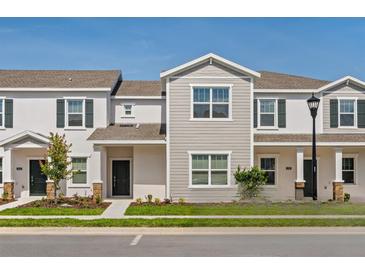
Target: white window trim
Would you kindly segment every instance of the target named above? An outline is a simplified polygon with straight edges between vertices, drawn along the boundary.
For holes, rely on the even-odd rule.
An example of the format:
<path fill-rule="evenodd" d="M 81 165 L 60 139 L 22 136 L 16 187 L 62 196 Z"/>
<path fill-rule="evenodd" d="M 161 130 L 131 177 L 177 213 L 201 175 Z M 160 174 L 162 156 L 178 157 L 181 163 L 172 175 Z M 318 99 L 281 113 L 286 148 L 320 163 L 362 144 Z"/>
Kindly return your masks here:
<path fill-rule="evenodd" d="M 231 178 L 231 156 L 232 152 L 230 151 L 188 151 L 189 163 L 189 188 L 206 188 L 210 189 L 211 188 L 230 188 L 232 187 Z M 211 157 L 207 158 L 209 159 L 208 178 L 208 185 L 193 185 L 192 182 L 192 155 L 227 155 L 227 185 L 211 185 Z"/>
<path fill-rule="evenodd" d="M 354 160 L 354 182 L 353 184 L 349 184 L 345 183 L 343 184 L 345 187 L 350 186 L 358 186 L 357 177 L 358 179 L 358 165 L 357 167 L 358 159 L 358 154 L 344 154 L 343 153 L 342 158 L 353 158 Z M 342 162 L 341 165 L 341 172 L 343 172 L 342 166 Z"/>
<path fill-rule="evenodd" d="M 357 97 L 337 97 L 338 103 L 338 128 L 351 128 L 355 129 L 358 128 L 357 124 Z M 340 108 L 340 101 L 342 100 L 353 100 L 354 102 L 354 114 L 353 112 L 354 118 L 354 125 L 352 126 L 341 126 L 341 122 L 340 115 L 341 115 Z M 341 113 L 344 114 L 352 114 L 350 113 Z"/>
<path fill-rule="evenodd" d="M 278 98 L 266 98 L 262 97 L 264 98 L 257 98 L 258 102 L 257 110 L 258 114 L 257 125 L 257 129 L 278 129 Z M 274 126 L 261 126 L 261 100 L 273 100 L 275 101 L 274 114 Z"/>
<path fill-rule="evenodd" d="M 2 105 L 3 103 L 2 108 L 3 111 L 2 112 L 2 126 L 0 126 L 0 130 L 6 129 L 5 128 L 5 101 L 6 97 L 0 97 L 0 100 L 2 100 Z"/>
<path fill-rule="evenodd" d="M 190 84 L 190 94 L 191 98 L 190 109 L 190 121 L 233 121 L 232 114 L 232 90 L 233 84 L 213 84 L 209 83 L 211 84 Z M 209 88 L 210 90 L 210 102 L 205 104 L 210 104 L 210 117 L 208 118 L 194 118 L 194 88 L 196 88 L 197 87 L 202 87 Z M 229 109 L 228 112 L 228 118 L 214 118 L 212 117 L 213 109 L 212 107 L 214 103 L 212 101 L 212 89 L 215 88 L 228 88 L 229 90 L 229 99 L 228 103 L 226 102 L 222 102 L 222 104 L 228 104 Z M 219 104 L 218 102 L 215 103 Z M 200 103 L 203 104 L 205 103 Z"/>
<path fill-rule="evenodd" d="M 121 103 L 122 109 L 122 113 L 121 118 L 135 118 L 135 105 L 137 104 L 133 103 Z M 127 105 L 131 105 L 131 113 L 130 115 L 126 115 L 125 112 L 126 111 L 125 106 Z"/>
<path fill-rule="evenodd" d="M 277 188 L 278 184 L 278 179 L 279 161 L 279 154 L 259 154 L 257 155 L 258 159 L 258 166 L 261 170 L 261 159 L 264 158 L 275 158 L 275 184 L 273 185 L 266 185 L 266 184 L 262 187 L 267 188 Z"/>
<path fill-rule="evenodd" d="M 80 129 L 85 130 L 86 128 L 86 111 L 85 107 L 86 97 L 64 97 L 65 101 L 65 129 L 68 130 L 76 130 Z M 83 125 L 81 126 L 69 126 L 69 119 L 68 102 L 68 101 L 72 100 L 81 100 L 82 102 L 82 121 Z"/>
<path fill-rule="evenodd" d="M 75 158 L 85 158 L 86 160 L 86 182 L 85 184 L 79 183 L 73 183 L 73 177 L 69 178 L 69 183 L 68 187 L 79 188 L 87 188 L 91 186 L 91 184 L 89 181 L 89 162 L 90 154 L 76 154 L 78 155 L 73 155 L 68 157 L 68 161 L 70 161 L 71 163 L 69 166 L 69 170 L 73 171 L 72 167 L 72 159 Z"/>

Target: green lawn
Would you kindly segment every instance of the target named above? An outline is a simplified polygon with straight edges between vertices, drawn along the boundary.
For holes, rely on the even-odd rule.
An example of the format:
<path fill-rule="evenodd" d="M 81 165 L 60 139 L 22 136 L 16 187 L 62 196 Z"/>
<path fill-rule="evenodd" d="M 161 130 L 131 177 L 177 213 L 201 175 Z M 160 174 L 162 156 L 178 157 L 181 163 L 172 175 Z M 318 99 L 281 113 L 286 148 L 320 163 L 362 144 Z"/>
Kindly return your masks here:
<path fill-rule="evenodd" d="M 304 227 L 325 226 L 329 227 L 344 226 L 348 227 L 353 226 L 365 226 L 365 219 L 280 219 L 193 219 L 189 218 L 183 219 L 178 219 L 174 218 L 170 219 L 110 219 L 84 220 L 80 220 L 68 218 L 62 219 L 0 219 L 0 227 Z"/>
<path fill-rule="evenodd" d="M 23 207 L 25 208 L 12 208 L 1 211 L 0 210 L 0 215 L 5 215 L 30 216 L 28 215 L 42 216 L 40 215 L 47 216 L 56 215 L 60 216 L 60 215 L 64 216 L 87 215 L 98 215 L 102 214 L 105 209 L 106 208 L 53 208 L 31 207 L 27 208 Z"/>
<path fill-rule="evenodd" d="M 338 203 L 315 203 L 309 202 L 307 203 L 283 203 L 261 204 L 238 204 L 234 203 L 220 204 L 189 204 L 181 205 L 177 204 L 157 205 L 150 205 L 146 204 L 140 205 L 132 205 L 126 210 L 126 215 L 153 215 L 157 216 L 170 215 L 185 215 L 189 216 L 196 215 L 365 215 L 365 203 L 346 203 L 342 204 Z"/>

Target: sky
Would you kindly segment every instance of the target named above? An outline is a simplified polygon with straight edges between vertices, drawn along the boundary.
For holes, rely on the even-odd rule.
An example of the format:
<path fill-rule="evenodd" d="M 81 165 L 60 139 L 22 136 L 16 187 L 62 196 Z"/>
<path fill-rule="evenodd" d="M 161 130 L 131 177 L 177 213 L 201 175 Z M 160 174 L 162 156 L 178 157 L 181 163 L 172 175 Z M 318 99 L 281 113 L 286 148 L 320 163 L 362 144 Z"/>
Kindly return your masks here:
<path fill-rule="evenodd" d="M 160 72 L 194 59 L 210 52 L 214 53 L 254 70 L 265 70 L 305 76 L 327 80 L 335 80 L 346 75 L 350 75 L 365 80 L 365 19 L 359 18 L 0 18 L 0 69 L 121 69 L 124 79 L 133 79 L 149 80 L 159 79 Z"/>

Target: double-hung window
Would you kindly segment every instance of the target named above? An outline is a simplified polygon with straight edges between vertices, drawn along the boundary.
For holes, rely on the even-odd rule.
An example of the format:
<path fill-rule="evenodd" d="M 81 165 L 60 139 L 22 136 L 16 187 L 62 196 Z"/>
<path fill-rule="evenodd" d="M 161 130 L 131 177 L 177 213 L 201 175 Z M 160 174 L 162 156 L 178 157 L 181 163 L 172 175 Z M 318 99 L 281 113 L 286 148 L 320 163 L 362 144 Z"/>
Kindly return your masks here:
<path fill-rule="evenodd" d="M 86 184 L 87 182 L 87 158 L 85 157 L 74 157 L 76 158 L 72 158 L 72 183 L 75 184 Z"/>
<path fill-rule="evenodd" d="M 191 186 L 227 186 L 229 183 L 229 154 L 191 154 Z"/>
<path fill-rule="evenodd" d="M 340 99 L 339 102 L 339 123 L 340 127 L 354 127 L 355 125 L 355 112 L 356 108 L 355 105 L 355 100 L 353 99 Z"/>
<path fill-rule="evenodd" d="M 192 119 L 215 119 L 230 118 L 230 87 L 193 87 L 193 102 Z"/>
<path fill-rule="evenodd" d="M 259 100 L 260 104 L 260 110 L 259 123 L 260 127 L 276 127 L 276 99 L 261 99 Z"/>
<path fill-rule="evenodd" d="M 134 104 L 132 103 L 127 103 L 122 105 L 122 117 L 125 118 L 133 118 L 134 116 Z"/>
<path fill-rule="evenodd" d="M 345 184 L 355 184 L 355 158 L 353 157 L 346 157 L 342 158 L 342 178 Z"/>
<path fill-rule="evenodd" d="M 260 158 L 260 168 L 265 171 L 268 177 L 268 179 L 266 183 L 266 185 L 275 185 L 276 183 L 276 158 L 274 157 L 265 157 Z"/>
<path fill-rule="evenodd" d="M 84 127 L 85 115 L 85 108 L 84 106 L 85 100 L 81 99 L 68 99 L 67 102 L 67 114 L 66 118 L 68 127 Z"/>

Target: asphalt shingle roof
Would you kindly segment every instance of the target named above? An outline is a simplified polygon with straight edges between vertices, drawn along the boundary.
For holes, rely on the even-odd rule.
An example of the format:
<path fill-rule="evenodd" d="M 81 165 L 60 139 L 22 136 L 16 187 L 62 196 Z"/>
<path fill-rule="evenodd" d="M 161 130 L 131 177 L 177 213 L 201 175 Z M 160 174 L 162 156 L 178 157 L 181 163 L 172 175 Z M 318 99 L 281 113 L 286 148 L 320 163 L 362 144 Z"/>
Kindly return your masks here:
<path fill-rule="evenodd" d="M 164 140 L 166 135 L 166 128 L 165 124 L 137 124 L 129 124 L 131 125 L 125 124 L 114 124 L 104 128 L 98 128 L 89 136 L 88 140 L 116 140 L 114 141 L 123 140 Z"/>
<path fill-rule="evenodd" d="M 254 84 L 254 88 L 259 89 L 316 89 L 321 87 L 331 82 L 330 81 L 322 80 L 299 76 L 280 73 L 264 71 L 260 71 L 261 75 L 261 78 L 256 78 Z"/>
<path fill-rule="evenodd" d="M 113 88 L 120 76 L 120 70 L 0 70 L 0 88 Z"/>
<path fill-rule="evenodd" d="M 112 95 L 119 96 L 162 96 L 166 94 L 162 90 L 161 81 L 145 80 L 146 81 L 141 80 L 125 80 L 118 82 L 118 84 L 114 90 L 112 94 Z"/>

